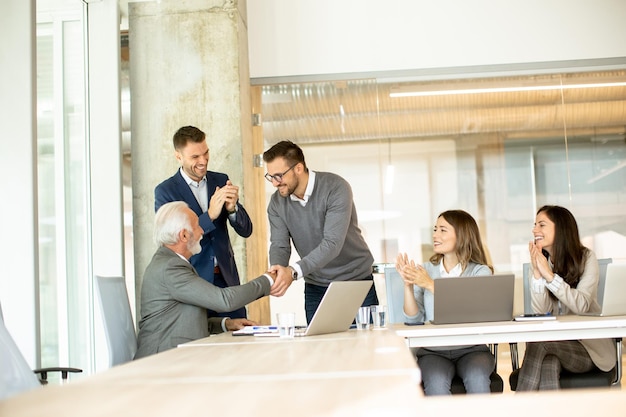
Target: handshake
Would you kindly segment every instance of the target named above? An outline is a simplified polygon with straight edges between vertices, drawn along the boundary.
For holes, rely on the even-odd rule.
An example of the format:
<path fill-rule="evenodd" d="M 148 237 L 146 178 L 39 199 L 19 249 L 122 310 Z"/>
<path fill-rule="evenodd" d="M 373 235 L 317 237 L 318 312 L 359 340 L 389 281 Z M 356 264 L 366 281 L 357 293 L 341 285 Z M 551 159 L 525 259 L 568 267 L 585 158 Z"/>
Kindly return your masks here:
<path fill-rule="evenodd" d="M 269 294 L 276 297 L 280 297 L 284 295 L 289 287 L 297 278 L 297 273 L 292 267 L 286 266 L 276 265 L 272 265 L 264 275 L 271 277 L 273 283 Z"/>

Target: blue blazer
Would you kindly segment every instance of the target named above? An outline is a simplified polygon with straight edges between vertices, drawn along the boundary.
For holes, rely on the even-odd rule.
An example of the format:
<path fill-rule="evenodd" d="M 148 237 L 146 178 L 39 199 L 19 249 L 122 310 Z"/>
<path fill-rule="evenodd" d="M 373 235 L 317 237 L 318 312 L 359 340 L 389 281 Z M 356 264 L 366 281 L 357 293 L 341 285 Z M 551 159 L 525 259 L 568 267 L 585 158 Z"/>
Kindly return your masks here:
<path fill-rule="evenodd" d="M 222 275 L 228 286 L 240 285 L 240 281 L 228 232 L 227 221 L 239 235 L 246 238 L 252 234 L 252 222 L 243 206 L 237 202 L 236 221 L 230 220 L 227 210 L 223 209 L 219 217 L 212 222 L 207 212 L 203 212 L 191 189 L 182 176 L 179 169 L 175 174 L 158 185 L 155 189 L 155 211 L 164 204 L 173 201 L 184 201 L 199 217 L 199 222 L 204 231 L 204 235 L 201 241 L 202 252 L 191 257 L 190 261 L 201 277 L 209 282 L 213 282 L 213 254 L 216 258 Z M 207 181 L 208 200 L 209 202 L 217 186 L 223 187 L 228 179 L 226 174 L 208 171 L 206 175 Z"/>

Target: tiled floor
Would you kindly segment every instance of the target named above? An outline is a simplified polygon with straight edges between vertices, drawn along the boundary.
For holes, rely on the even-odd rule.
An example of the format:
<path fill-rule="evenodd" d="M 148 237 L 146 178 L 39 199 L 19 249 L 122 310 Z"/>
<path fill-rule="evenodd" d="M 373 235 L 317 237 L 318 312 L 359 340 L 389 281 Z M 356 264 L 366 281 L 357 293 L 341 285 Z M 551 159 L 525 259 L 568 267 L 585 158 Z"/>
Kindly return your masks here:
<path fill-rule="evenodd" d="M 504 382 L 504 394 L 514 394 L 515 392 L 510 390 L 510 386 L 508 381 L 510 373 L 512 372 L 510 348 L 508 344 L 499 344 L 498 349 L 498 361 L 497 365 L 498 373 L 502 378 Z M 519 356 L 519 363 L 522 364 L 524 353 L 524 343 L 518 344 Z M 623 353 L 622 358 L 622 366 L 624 367 L 626 364 Z M 612 388 L 613 389 L 622 389 L 621 384 Z"/>

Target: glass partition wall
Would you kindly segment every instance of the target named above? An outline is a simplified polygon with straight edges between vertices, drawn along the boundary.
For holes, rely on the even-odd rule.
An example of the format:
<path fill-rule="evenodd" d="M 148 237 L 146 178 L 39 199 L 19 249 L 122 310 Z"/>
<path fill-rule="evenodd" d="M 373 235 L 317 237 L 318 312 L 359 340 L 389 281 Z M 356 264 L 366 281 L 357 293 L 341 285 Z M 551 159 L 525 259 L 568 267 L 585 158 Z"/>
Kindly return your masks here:
<path fill-rule="evenodd" d="M 610 257 L 617 261 L 626 261 L 626 128 L 626 71 L 553 74 L 411 82 L 397 82 L 373 79 L 267 85 L 262 88 L 262 118 L 266 149 L 280 140 L 290 139 L 302 146 L 310 169 L 339 173 L 351 183 L 362 230 L 377 263 L 393 263 L 398 252 L 406 252 L 417 261 L 425 263 L 432 253 L 432 228 L 438 214 L 446 209 L 463 209 L 475 216 L 497 272 L 513 271 L 521 275 L 522 263 L 528 260 L 527 244 L 530 239 L 536 210 L 544 204 L 557 204 L 569 208 L 576 216 L 585 244 L 596 251 L 599 258 Z M 267 198 L 275 189 L 267 184 Z"/>
<path fill-rule="evenodd" d="M 85 86 L 82 8 L 79 3 L 74 10 L 59 14 L 44 15 L 37 26 L 37 94 L 38 167 L 39 259 L 40 281 L 39 285 L 41 336 L 41 366 L 69 364 L 88 370 L 91 359 L 90 347 L 91 335 L 90 308 L 86 278 L 89 274 L 87 207 L 86 185 L 87 179 L 85 127 Z M 49 379 L 58 380 L 59 375 L 51 374 Z"/>

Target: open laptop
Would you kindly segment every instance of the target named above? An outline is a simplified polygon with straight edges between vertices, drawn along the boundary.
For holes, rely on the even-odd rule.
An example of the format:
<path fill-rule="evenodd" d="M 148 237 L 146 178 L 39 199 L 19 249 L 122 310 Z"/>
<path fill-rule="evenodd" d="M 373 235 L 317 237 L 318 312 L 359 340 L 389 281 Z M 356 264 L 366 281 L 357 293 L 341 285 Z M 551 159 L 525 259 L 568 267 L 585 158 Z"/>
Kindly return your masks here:
<path fill-rule="evenodd" d="M 609 263 L 607 267 L 604 283 L 603 295 L 598 294 L 598 299 L 602 300 L 600 312 L 592 313 L 584 313 L 580 315 L 599 316 L 607 316 L 626 315 L 626 264 L 619 264 Z"/>
<path fill-rule="evenodd" d="M 497 321 L 510 321 L 513 316 L 514 288 L 514 274 L 501 274 L 497 275 L 464 277 L 440 278 L 434 280 L 434 315 L 433 324 L 448 324 Z"/>
<path fill-rule="evenodd" d="M 308 326 L 304 329 L 296 328 L 295 336 L 308 336 L 341 332 L 348 330 L 355 319 L 357 311 L 363 302 L 373 284 L 371 280 L 363 281 L 335 281 L 330 284 Z M 274 326 L 247 326 L 245 328 L 232 334 L 237 335 L 246 335 L 255 334 L 265 336 L 277 335 L 278 329 Z"/>
<path fill-rule="evenodd" d="M 367 280 L 365 281 L 335 281 L 330 284 L 319 305 L 314 315 L 306 329 L 296 330 L 296 336 L 307 336 L 340 332 L 348 330 L 355 319 L 357 311 L 363 302 L 374 282 Z"/>

